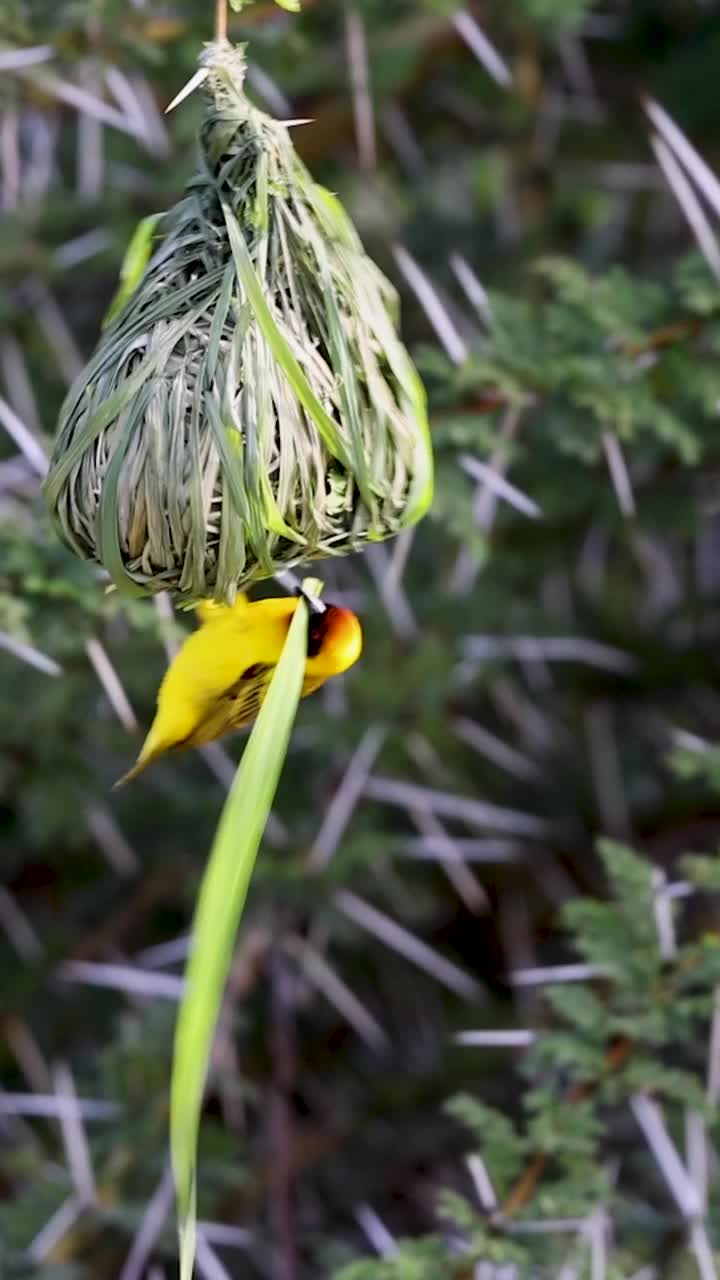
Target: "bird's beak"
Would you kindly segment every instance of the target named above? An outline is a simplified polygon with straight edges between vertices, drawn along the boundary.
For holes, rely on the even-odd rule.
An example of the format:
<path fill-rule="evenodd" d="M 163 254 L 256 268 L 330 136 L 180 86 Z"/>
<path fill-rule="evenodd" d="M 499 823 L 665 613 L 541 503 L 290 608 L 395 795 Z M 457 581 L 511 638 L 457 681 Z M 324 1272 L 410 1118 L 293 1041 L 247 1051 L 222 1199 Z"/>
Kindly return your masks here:
<path fill-rule="evenodd" d="M 303 598 L 311 613 L 322 614 L 326 612 L 328 606 L 316 596 L 305 590 L 295 574 L 290 570 L 282 570 L 273 575 L 276 581 L 289 593 Z"/>
<path fill-rule="evenodd" d="M 303 589 L 301 585 L 297 587 L 297 595 L 303 599 L 308 607 L 311 613 L 322 614 L 326 612 L 328 607 L 324 602 L 317 597 L 312 595 Z"/>

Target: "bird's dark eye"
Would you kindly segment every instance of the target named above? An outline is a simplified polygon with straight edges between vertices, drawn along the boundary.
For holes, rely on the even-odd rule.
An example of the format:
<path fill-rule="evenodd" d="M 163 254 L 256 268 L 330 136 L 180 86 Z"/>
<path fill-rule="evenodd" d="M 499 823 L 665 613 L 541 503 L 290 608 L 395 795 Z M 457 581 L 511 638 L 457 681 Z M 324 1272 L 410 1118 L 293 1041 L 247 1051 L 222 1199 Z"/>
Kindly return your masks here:
<path fill-rule="evenodd" d="M 322 646 L 323 641 L 327 628 L 328 615 L 330 610 L 329 608 L 322 613 L 315 613 L 311 614 L 308 625 L 307 657 L 312 658 L 318 656 Z"/>

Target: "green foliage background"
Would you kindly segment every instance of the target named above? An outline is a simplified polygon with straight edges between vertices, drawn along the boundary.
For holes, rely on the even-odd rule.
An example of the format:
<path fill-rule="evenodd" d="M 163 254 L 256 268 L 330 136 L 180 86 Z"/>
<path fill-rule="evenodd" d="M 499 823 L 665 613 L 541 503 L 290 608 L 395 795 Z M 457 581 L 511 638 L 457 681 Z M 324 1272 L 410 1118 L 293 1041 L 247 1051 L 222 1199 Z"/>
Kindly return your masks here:
<path fill-rule="evenodd" d="M 720 293 L 654 160 L 641 95 L 656 97 L 718 173 L 720 5 L 666 1 L 490 0 L 473 13 L 513 71 L 512 87 L 496 85 L 465 42 L 452 1 L 307 0 L 299 17 L 261 0 L 231 20 L 232 37 L 249 41 L 253 95 L 277 114 L 313 118 L 293 135 L 314 174 L 344 199 L 369 250 L 403 290 L 404 333 L 428 384 L 438 475 L 436 505 L 410 542 L 321 568 L 328 598 L 344 598 L 363 616 L 366 655 L 346 679 L 303 705 L 244 921 L 210 1083 L 201 1143 L 200 1217 L 215 1260 L 233 1278 L 368 1280 L 711 1277 L 718 1273 L 717 1118 L 710 1031 L 717 972 L 718 749 Z M 95 668 L 106 653 L 140 726 L 149 724 L 166 652 L 186 620 L 114 598 L 52 539 L 33 472 L 3 435 L 0 460 L 0 991 L 0 1276 L 69 1280 L 174 1276 L 177 1247 L 168 1199 L 137 1269 L 131 1253 L 166 1168 L 169 1061 L 181 951 L 152 951 L 184 935 L 232 764 L 195 755 L 168 760 L 124 793 L 109 794 L 141 740 L 124 727 Z M 5 0 L 0 9 L 0 54 L 50 44 L 54 58 L 0 74 L 0 398 L 47 444 L 67 380 L 93 346 L 136 221 L 176 200 L 191 169 L 198 104 L 193 97 L 162 124 L 161 111 L 188 78 L 213 25 L 210 0 Z M 77 1141 L 52 1119 L 12 1117 L 6 1095 L 62 1089 L 69 1069 L 80 1098 L 115 1102 L 117 1112 L 85 1123 L 92 1183 L 77 1174 Z M 351 66 L 359 32 L 367 37 L 376 152 L 357 146 Z M 401 271 L 400 243 L 434 283 L 452 327 L 451 357 Z M 541 509 L 538 519 L 479 495 L 466 456 L 497 468 Z M 138 996 L 90 983 L 88 965 L 138 965 L 166 994 Z M 581 961 L 595 967 L 581 983 L 517 985 L 512 971 Z M 338 786 L 366 760 L 369 773 L 337 843 L 328 837 Z M 531 1050 L 465 1046 L 457 1033 L 500 1029 L 540 1033 Z M 67 85 L 136 120 L 135 134 L 95 121 Z M 480 1153 L 504 1214 L 484 1206 L 465 1160 Z M 687 1168 L 668 1179 L 650 1138 L 660 1124 Z M 457 275 L 458 255 L 488 290 L 488 306 L 474 307 Z M 54 677 L 6 649 L 37 650 L 62 668 Z M 630 487 L 613 484 L 607 453 L 627 469 Z M 41 1233 L 66 1205 L 67 1229 Z"/>

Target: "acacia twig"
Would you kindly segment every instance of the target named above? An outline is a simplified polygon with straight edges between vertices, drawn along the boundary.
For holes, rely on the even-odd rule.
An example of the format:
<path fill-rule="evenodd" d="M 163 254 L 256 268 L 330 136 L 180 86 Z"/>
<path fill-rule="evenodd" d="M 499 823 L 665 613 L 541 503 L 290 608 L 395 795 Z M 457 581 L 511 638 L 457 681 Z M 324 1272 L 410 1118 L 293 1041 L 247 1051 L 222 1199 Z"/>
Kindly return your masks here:
<path fill-rule="evenodd" d="M 219 42 L 227 39 L 228 19 L 227 0 L 216 0 L 215 17 L 215 39 Z"/>

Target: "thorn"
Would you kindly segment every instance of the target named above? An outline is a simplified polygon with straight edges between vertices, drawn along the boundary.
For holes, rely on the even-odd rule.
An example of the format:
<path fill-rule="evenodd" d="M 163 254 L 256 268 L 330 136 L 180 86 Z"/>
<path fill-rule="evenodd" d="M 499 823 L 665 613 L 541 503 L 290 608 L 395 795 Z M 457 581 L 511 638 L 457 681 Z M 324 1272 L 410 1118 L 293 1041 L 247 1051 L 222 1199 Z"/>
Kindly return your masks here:
<path fill-rule="evenodd" d="M 166 108 L 164 114 L 168 114 L 178 106 L 205 81 L 209 73 L 207 68 L 199 68 Z"/>

